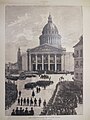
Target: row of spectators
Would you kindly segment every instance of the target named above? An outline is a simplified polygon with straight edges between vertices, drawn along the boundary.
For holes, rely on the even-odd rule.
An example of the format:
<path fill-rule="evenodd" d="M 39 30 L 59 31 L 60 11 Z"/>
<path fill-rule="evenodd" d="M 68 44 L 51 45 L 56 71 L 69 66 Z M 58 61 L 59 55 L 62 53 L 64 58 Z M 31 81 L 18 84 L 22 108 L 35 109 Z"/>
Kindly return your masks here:
<path fill-rule="evenodd" d="M 9 82 L 5 82 L 5 109 L 8 109 L 15 101 L 16 100 L 18 95 L 17 86 L 11 82 L 7 83 Z"/>
<path fill-rule="evenodd" d="M 59 82 L 56 86 L 56 88 L 52 97 L 48 103 L 46 107 L 44 107 L 43 112 L 42 110 L 41 115 L 73 115 L 77 114 L 75 110 L 76 106 L 77 108 L 77 103 L 82 104 L 83 102 L 83 87 L 82 85 L 78 85 L 73 81 L 63 81 Z M 59 89 L 58 91 L 56 90 Z"/>
<path fill-rule="evenodd" d="M 16 109 L 13 109 L 11 115 L 15 116 L 13 115 L 20 115 L 18 116 L 25 115 L 34 115 L 34 111 L 32 106 L 31 109 L 32 110 L 28 110 L 27 106 L 25 109 L 24 108 L 23 110 L 21 106 L 19 110 L 17 106 Z"/>
<path fill-rule="evenodd" d="M 24 98 L 20 97 L 22 98 L 18 98 L 18 105 L 23 106 L 23 105 L 26 106 L 39 106 L 40 108 L 42 101 L 40 97 L 38 100 L 35 98 L 31 99 L 33 98 L 26 97 L 28 98 Z M 46 100 L 44 100 L 43 103 L 44 107 L 46 104 Z"/>

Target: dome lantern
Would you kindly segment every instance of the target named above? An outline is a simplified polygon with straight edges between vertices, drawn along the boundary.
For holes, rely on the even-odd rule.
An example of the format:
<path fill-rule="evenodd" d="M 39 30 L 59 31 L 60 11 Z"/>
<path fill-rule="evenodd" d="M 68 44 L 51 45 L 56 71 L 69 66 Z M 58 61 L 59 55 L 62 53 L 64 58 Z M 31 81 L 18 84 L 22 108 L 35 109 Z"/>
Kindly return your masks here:
<path fill-rule="evenodd" d="M 52 22 L 52 18 L 50 14 L 49 13 L 48 22 Z"/>

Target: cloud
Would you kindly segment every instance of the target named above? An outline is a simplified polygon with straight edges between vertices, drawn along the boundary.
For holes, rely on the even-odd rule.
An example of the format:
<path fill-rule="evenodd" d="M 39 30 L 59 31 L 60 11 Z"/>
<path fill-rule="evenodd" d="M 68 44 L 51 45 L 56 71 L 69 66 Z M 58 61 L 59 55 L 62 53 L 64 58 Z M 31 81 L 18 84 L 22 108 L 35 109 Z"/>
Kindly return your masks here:
<path fill-rule="evenodd" d="M 16 25 L 21 25 L 22 21 L 24 24 L 25 21 L 31 18 L 30 15 L 30 14 L 25 13 L 25 15 L 23 16 L 18 16 L 16 21 L 15 19 L 15 21 L 10 23 L 8 26 L 8 27 L 12 27 Z"/>
<path fill-rule="evenodd" d="M 25 29 L 24 27 L 23 34 L 25 35 L 27 39 L 28 40 L 32 40 L 34 35 L 33 34 L 32 29 Z"/>
<path fill-rule="evenodd" d="M 48 16 L 49 12 L 51 12 L 53 21 L 54 23 L 57 27 L 59 32 L 62 37 L 61 41 L 62 45 L 63 46 L 67 49 L 69 49 L 72 51 L 73 48 L 72 48 L 78 41 L 78 39 L 82 32 L 82 16 L 80 7 L 76 8 L 72 7 L 51 7 L 49 10 L 49 7 L 29 7 L 27 8 L 23 7 L 18 10 L 17 8 L 12 9 L 12 11 L 10 11 L 11 9 L 8 11 L 7 12 L 7 18 L 5 22 L 7 23 L 6 26 L 6 43 L 9 42 L 13 50 L 12 44 L 13 45 L 17 47 L 20 46 L 23 48 L 27 47 L 30 48 L 34 47 L 38 45 L 39 45 L 39 37 L 42 33 L 42 30 L 45 25 L 46 24 L 48 20 Z M 14 58 L 17 56 L 12 55 L 12 58 Z M 13 13 L 16 13 L 14 17 Z M 15 49 L 14 52 L 16 52 Z M 57 15 L 56 13 L 57 10 Z M 12 51 L 11 48 L 10 50 Z M 11 21 L 13 22 L 10 22 Z M 9 50 L 9 47 L 8 48 Z"/>
<path fill-rule="evenodd" d="M 17 47 L 17 48 L 22 46 L 23 47 L 27 47 L 28 45 L 29 43 L 30 45 L 30 41 L 26 39 L 26 37 L 22 34 L 23 35 L 19 35 L 17 41 L 15 43 Z"/>

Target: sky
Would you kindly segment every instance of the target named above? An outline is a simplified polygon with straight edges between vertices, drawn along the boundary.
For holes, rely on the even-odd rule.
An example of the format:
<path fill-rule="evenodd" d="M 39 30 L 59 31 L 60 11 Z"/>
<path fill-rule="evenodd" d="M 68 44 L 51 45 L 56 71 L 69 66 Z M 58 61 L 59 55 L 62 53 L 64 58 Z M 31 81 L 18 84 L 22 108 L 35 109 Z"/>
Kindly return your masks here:
<path fill-rule="evenodd" d="M 60 35 L 62 36 L 61 41 L 62 47 L 66 48 L 66 51 L 69 52 L 73 52 L 73 46 L 79 41 L 79 37 L 83 34 L 83 16 L 82 9 L 80 6 L 76 7 L 72 6 L 6 6 L 5 9 L 5 61 L 6 63 L 11 62 L 13 63 L 17 61 L 17 51 L 19 47 L 21 48 L 21 52 L 24 53 L 29 47 L 29 49 L 39 46 L 39 37 L 42 33 L 43 28 L 48 21 L 48 17 L 50 13 L 51 14 L 53 22 L 57 27 Z"/>

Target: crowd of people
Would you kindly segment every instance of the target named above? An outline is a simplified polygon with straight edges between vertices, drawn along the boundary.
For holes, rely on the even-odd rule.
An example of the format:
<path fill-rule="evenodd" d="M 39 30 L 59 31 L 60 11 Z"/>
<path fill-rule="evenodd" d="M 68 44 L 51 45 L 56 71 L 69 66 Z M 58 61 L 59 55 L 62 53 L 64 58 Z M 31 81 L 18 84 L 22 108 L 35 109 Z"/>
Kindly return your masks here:
<path fill-rule="evenodd" d="M 63 81 L 59 82 L 56 86 L 56 88 L 53 95 L 49 101 L 46 107 L 44 107 L 43 112 L 42 110 L 41 115 L 75 115 L 77 114 L 75 108 L 76 108 L 78 103 L 81 104 L 83 101 L 83 91 L 82 86 L 83 85 L 79 86 L 74 83 L 74 81 Z M 58 87 L 59 89 L 57 92 Z"/>
<path fill-rule="evenodd" d="M 17 98 L 18 94 L 17 87 L 16 85 L 9 81 L 10 82 L 5 82 L 5 109 L 7 109 L 14 103 Z"/>
<path fill-rule="evenodd" d="M 39 105 L 40 108 L 41 104 L 42 101 L 40 97 L 38 100 L 35 98 L 35 91 L 33 89 L 32 93 L 32 97 L 30 99 L 29 97 L 25 98 L 26 97 L 22 98 L 21 95 L 22 94 L 21 91 L 18 91 L 18 97 L 17 101 L 19 106 L 25 105 L 26 107 L 26 105 L 29 106 L 30 105 L 31 106 L 35 106 Z M 40 87 L 36 87 L 36 93 L 38 93 L 42 90 L 41 89 Z"/>
<path fill-rule="evenodd" d="M 25 96 L 23 99 L 22 94 L 22 92 L 20 91 L 18 91 L 17 106 L 19 106 L 15 108 L 17 109 L 13 109 L 11 113 L 11 115 L 21 115 L 19 116 L 24 115 L 34 115 L 34 109 L 32 109 L 36 106 L 41 107 L 41 102 L 44 108 L 46 105 L 46 100 L 41 101 L 43 100 L 40 98 L 39 99 L 35 98 L 35 93 L 33 89 L 32 93 L 32 97 L 30 99 L 29 97 L 25 98 Z M 39 93 L 41 89 L 39 88 L 41 87 L 37 87 L 36 89 L 36 93 Z M 23 106 L 30 106 L 31 108 L 31 110 L 28 110 L 28 107 L 27 107 L 24 109 L 23 110 Z"/>
<path fill-rule="evenodd" d="M 41 90 L 41 88 L 40 87 L 36 87 L 36 91 L 35 89 L 32 90 L 31 97 L 22 97 L 22 92 L 20 91 L 18 91 L 17 105 L 16 109 L 13 109 L 11 115 L 34 115 L 34 107 L 37 107 L 35 106 L 41 107 L 43 104 L 43 109 L 40 115 L 75 115 L 77 114 L 75 109 L 77 108 L 79 102 L 79 104 L 82 104 L 83 102 L 83 88 L 82 84 L 79 84 L 79 85 L 74 82 L 76 81 L 65 81 L 63 76 L 59 78 L 59 82 L 57 84 L 52 96 L 49 101 L 50 102 L 46 103 L 46 99 L 42 100 L 42 99 L 40 96 L 37 100 L 36 94 L 38 94 Z M 26 106 L 30 106 L 30 110 L 28 107 Z M 23 105 L 24 107 L 26 109 L 23 109 Z"/>
<path fill-rule="evenodd" d="M 32 106 L 31 109 L 32 110 L 28 110 L 27 106 L 25 109 L 22 109 L 22 107 L 20 107 L 20 110 L 17 106 L 16 109 L 13 109 L 11 115 L 14 115 L 12 116 L 17 115 L 21 115 L 19 116 L 24 115 L 29 115 L 33 116 L 34 115 L 34 111 Z"/>
<path fill-rule="evenodd" d="M 21 98 L 23 97 L 17 99 L 18 105 L 19 106 L 39 106 L 40 107 L 42 102 L 41 98 L 38 99 L 34 98 L 30 97 L 32 98 L 26 97 L 28 98 Z"/>
<path fill-rule="evenodd" d="M 41 98 L 37 99 L 35 96 L 35 92 L 33 89 L 32 92 L 32 97 L 31 98 L 29 97 L 25 98 L 25 96 L 23 99 L 21 91 L 18 91 L 17 105 L 18 106 L 31 106 L 31 108 L 37 106 L 41 107 L 41 102 L 44 108 L 46 105 L 46 100 L 43 100 L 43 102 Z M 37 92 L 38 94 L 41 90 L 40 87 L 36 87 L 36 94 Z M 15 115 L 15 111 L 14 108 L 11 114 L 13 114 L 14 113 Z M 22 107 L 20 107 L 20 110 L 22 111 Z M 17 108 L 18 110 L 18 107 Z M 23 108 L 23 110 L 24 110 L 24 109 Z M 20 112 L 20 111 L 19 110 L 19 112 Z M 25 113 L 23 113 L 23 114 L 24 114 Z M 29 114 L 30 114 L 30 113 L 29 112 Z M 22 112 L 21 112 L 21 113 L 22 113 Z"/>

